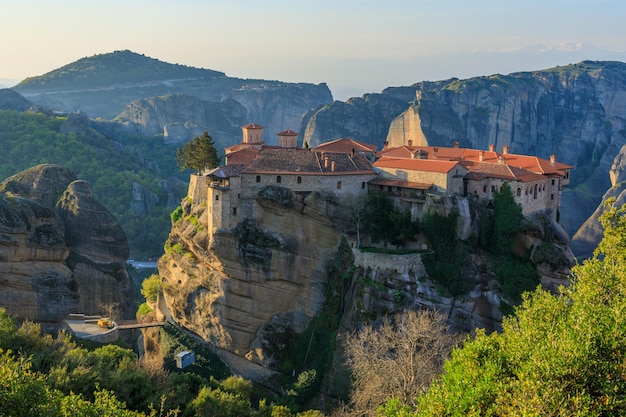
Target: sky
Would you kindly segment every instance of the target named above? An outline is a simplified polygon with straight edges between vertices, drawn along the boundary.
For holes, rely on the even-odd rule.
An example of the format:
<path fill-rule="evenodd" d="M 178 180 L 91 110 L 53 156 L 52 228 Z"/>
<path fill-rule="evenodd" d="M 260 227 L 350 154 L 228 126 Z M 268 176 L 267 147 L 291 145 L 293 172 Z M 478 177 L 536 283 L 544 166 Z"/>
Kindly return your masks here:
<path fill-rule="evenodd" d="M 38 0 L 30 1 L 0 0 L 0 87 L 10 87 L 27 77 L 41 75 L 84 57 L 126 49 L 166 62 L 221 71 L 232 77 L 276 80 L 292 82 L 327 83 L 336 101 L 378 92 L 387 87 L 410 85 L 417 82 L 543 69 L 589 59 L 626 61 L 626 2 L 622 0 L 318 0 L 123 0 L 92 1 L 86 0 Z"/>

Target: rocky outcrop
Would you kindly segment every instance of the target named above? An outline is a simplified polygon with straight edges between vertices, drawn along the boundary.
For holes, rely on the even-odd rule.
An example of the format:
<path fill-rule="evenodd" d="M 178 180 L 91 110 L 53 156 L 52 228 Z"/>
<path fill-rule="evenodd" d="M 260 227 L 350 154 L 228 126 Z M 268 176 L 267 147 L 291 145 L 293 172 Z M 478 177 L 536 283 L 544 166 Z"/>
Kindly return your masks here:
<path fill-rule="evenodd" d="M 31 107 L 31 103 L 26 99 L 16 92 L 10 89 L 0 89 L 0 110 L 5 110 L 26 111 Z"/>
<path fill-rule="evenodd" d="M 232 144 L 231 140 L 236 136 L 242 136 L 240 127 L 247 122 L 247 110 L 235 100 L 227 99 L 221 102 L 209 102 L 190 95 L 172 94 L 164 96 L 155 97 L 138 100 L 131 102 L 122 113 L 117 116 L 115 120 L 131 128 L 140 134 L 148 136 L 163 134 L 165 143 L 174 143 L 187 142 L 197 135 L 201 135 L 205 131 L 210 131 L 219 149 Z"/>
<path fill-rule="evenodd" d="M 420 254 L 398 255 L 377 254 L 350 249 L 346 239 L 351 229 L 351 207 L 331 193 L 297 192 L 279 186 L 266 186 L 251 197 L 240 195 L 238 213 L 245 213 L 232 229 L 208 230 L 208 217 L 215 208 L 199 191 L 208 191 L 197 177 L 181 206 L 180 219 L 175 221 L 165 247 L 165 254 L 158 263 L 165 309 L 175 322 L 213 344 L 239 357 L 238 372 L 246 374 L 241 359 L 275 369 L 281 351 L 294 334 L 302 334 L 334 296 L 344 305 L 342 323 L 352 321 L 354 325 L 409 308 L 430 307 L 445 313 L 453 327 L 469 332 L 478 327 L 492 331 L 500 328 L 502 317 L 500 286 L 489 271 L 494 265 L 485 257 L 473 253 L 463 277 L 473 283 L 470 294 L 451 298 L 428 278 Z M 565 230 L 547 214 L 537 213 L 526 219 L 515 243 L 515 252 L 522 258 L 531 257 L 546 288 L 557 292 L 558 286 L 567 284 L 570 269 L 575 263 Z M 448 214 L 453 207 L 462 214 L 457 219 L 459 239 L 468 240 L 480 229 L 476 208 L 469 207 L 468 199 L 437 199 L 431 208 Z M 332 278 L 338 269 L 344 292 L 333 290 Z M 416 247 L 428 249 L 423 238 Z M 510 305 L 515 300 L 503 300 Z"/>
<path fill-rule="evenodd" d="M 163 134 L 165 143 L 174 143 L 185 142 L 207 130 L 212 135 L 219 151 L 226 147 L 239 142 L 241 137 L 241 126 L 253 121 L 265 127 L 263 140 L 270 145 L 277 144 L 276 133 L 288 129 L 295 129 L 300 125 L 303 115 L 309 110 L 331 102 L 332 97 L 326 85 L 297 84 L 257 81 L 246 81 L 218 95 L 202 90 L 189 91 L 186 87 L 180 86 L 180 93 L 141 99 L 131 102 L 114 120 L 123 124 L 135 132 L 149 136 Z"/>
<path fill-rule="evenodd" d="M 10 177 L 0 184 L 0 288 L 4 294 L 0 303 L 8 312 L 21 318 L 36 321 L 58 322 L 70 313 L 102 314 L 109 310 L 119 317 L 130 317 L 133 312 L 133 290 L 125 266 L 129 252 L 126 236 L 117 222 L 110 214 L 94 197 L 88 183 L 76 179 L 73 171 L 54 165 L 39 165 Z"/>
<path fill-rule="evenodd" d="M 410 87 L 388 89 L 377 95 L 374 105 L 370 94 L 361 100 L 350 99 L 347 103 L 333 103 L 306 116 L 301 131 L 305 132 L 304 140 L 315 145 L 324 135 L 326 139 L 348 136 L 381 146 L 385 140 L 392 146 L 409 143 L 449 146 L 456 140 L 463 147 L 486 149 L 493 143 L 499 151 L 506 145 L 512 153 L 529 154 L 547 158 L 554 153 L 558 160 L 575 166 L 571 186 L 563 192 L 560 220 L 572 236 L 595 209 L 610 186 L 609 171 L 615 157 L 626 142 L 624 109 L 626 105 L 626 64 L 618 62 L 597 62 L 585 61 L 578 64 L 538 71 L 480 77 L 464 80 L 453 79 L 443 81 L 418 83 Z M 387 126 L 383 135 L 379 129 L 358 130 L 360 126 Z"/>
<path fill-rule="evenodd" d="M 334 196 L 317 193 L 293 193 L 286 205 L 283 194 L 274 191 L 265 193 L 252 203 L 256 208 L 254 216 L 243 220 L 233 230 L 220 230 L 211 237 L 207 233 L 206 218 L 208 211 L 205 203 L 186 200 L 183 204 L 183 219 L 173 224 L 171 233 L 166 244 L 166 254 L 158 261 L 159 273 L 163 281 L 163 295 L 171 314 L 176 322 L 214 344 L 254 362 L 268 366 L 273 363 L 272 352 L 266 349 L 268 334 L 272 334 L 272 330 L 289 328 L 292 332 L 302 332 L 324 304 L 330 269 L 338 251 L 348 212 Z"/>
<path fill-rule="evenodd" d="M 590 257 L 603 236 L 603 229 L 599 219 L 606 208 L 602 202 L 592 214 L 578 230 L 574 236 L 571 243 L 572 249 L 579 257 L 586 258 Z M 611 181 L 611 188 L 603 195 L 602 200 L 604 202 L 610 199 L 615 199 L 613 204 L 619 207 L 626 203 L 626 146 L 623 146 L 617 156 L 616 156 L 609 172 L 609 176 Z"/>

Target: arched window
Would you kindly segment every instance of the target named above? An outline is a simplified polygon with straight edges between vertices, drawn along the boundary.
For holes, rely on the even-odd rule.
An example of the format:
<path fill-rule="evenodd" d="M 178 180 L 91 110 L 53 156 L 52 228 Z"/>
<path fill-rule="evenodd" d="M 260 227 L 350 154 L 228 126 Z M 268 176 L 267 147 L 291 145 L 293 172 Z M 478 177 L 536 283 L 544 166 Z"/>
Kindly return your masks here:
<path fill-rule="evenodd" d="M 302 180 L 301 176 L 298 176 L 297 179 L 297 184 L 301 184 L 302 182 Z"/>
<path fill-rule="evenodd" d="M 538 186 L 536 183 L 534 186 L 533 197 L 533 199 L 537 199 Z"/>
<path fill-rule="evenodd" d="M 362 182 L 361 185 L 361 189 L 365 189 L 365 182 Z"/>
<path fill-rule="evenodd" d="M 279 183 L 281 183 L 282 179 L 280 175 L 279 174 L 276 178 L 276 182 Z"/>
<path fill-rule="evenodd" d="M 487 191 L 487 185 L 483 185 L 483 193 L 486 193 Z"/>
<path fill-rule="evenodd" d="M 341 185 L 342 187 L 341 181 L 338 181 L 336 187 L 337 189 L 341 189 Z"/>
<path fill-rule="evenodd" d="M 219 201 L 219 194 L 216 194 L 215 196 L 215 200 L 218 201 Z"/>
<path fill-rule="evenodd" d="M 521 195 L 521 189 L 519 186 L 517 189 L 517 197 L 520 197 Z"/>
<path fill-rule="evenodd" d="M 256 182 L 259 183 L 261 182 L 261 177 L 262 176 L 258 175 L 256 177 Z"/>

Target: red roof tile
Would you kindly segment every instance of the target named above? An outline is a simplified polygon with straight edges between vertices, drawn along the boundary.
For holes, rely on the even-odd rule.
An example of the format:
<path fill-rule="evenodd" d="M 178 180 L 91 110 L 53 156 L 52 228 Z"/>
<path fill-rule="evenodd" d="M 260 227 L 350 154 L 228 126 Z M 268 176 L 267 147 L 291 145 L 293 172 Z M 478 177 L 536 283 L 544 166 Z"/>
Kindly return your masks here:
<path fill-rule="evenodd" d="M 373 164 L 374 167 L 385 168 L 391 168 L 418 171 L 447 173 L 460 164 L 456 161 L 448 161 L 440 160 L 422 159 L 400 158 L 382 157 Z"/>
<path fill-rule="evenodd" d="M 376 150 L 377 146 L 375 145 L 360 142 L 350 138 L 341 138 L 329 142 L 323 143 L 312 149 L 317 152 L 340 153 L 351 154 L 353 151 L 357 153 L 362 152 L 368 153 L 372 153 Z"/>

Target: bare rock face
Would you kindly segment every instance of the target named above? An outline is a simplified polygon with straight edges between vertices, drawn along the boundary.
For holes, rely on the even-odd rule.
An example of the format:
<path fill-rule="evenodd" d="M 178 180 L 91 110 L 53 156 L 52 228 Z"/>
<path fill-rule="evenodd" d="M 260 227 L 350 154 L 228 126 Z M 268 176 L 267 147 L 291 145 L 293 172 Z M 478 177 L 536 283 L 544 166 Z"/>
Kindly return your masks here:
<path fill-rule="evenodd" d="M 129 316 L 132 312 L 132 289 L 125 265 L 129 252 L 126 237 L 120 226 L 110 214 L 93 196 L 89 184 L 75 179 L 73 171 L 54 165 L 39 165 L 10 177 L 0 184 L 0 269 L 1 273 L 0 284 L 3 294 L 0 305 L 10 313 L 24 319 L 55 322 L 74 312 L 90 314 L 103 314 L 105 306 L 120 316 Z"/>
<path fill-rule="evenodd" d="M 166 245 L 166 253 L 157 264 L 164 283 L 164 297 L 171 314 L 178 323 L 218 346 L 254 362 L 269 366 L 273 363 L 272 352 L 267 349 L 268 341 L 280 331 L 302 332 L 324 305 L 329 275 L 328 271 L 341 243 L 341 232 L 346 208 L 333 196 L 316 193 L 295 193 L 289 198 L 279 193 L 273 192 L 257 198 L 254 218 L 244 220 L 231 230 L 219 230 L 211 239 L 206 232 L 207 204 L 187 202 L 183 203 L 183 219 L 175 223 Z M 192 217 L 198 220 L 197 224 L 183 220 Z"/>

